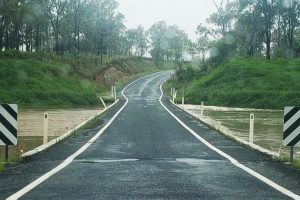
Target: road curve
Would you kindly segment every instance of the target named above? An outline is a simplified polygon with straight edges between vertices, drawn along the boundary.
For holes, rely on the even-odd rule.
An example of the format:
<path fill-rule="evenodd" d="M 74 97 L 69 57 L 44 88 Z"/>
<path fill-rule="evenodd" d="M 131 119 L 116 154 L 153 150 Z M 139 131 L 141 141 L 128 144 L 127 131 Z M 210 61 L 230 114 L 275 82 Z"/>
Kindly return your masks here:
<path fill-rule="evenodd" d="M 171 105 L 166 97 L 161 95 L 160 84 L 170 76 L 170 72 L 161 72 L 138 79 L 123 90 L 120 103 L 104 116 L 105 125 L 87 133 L 88 139 L 81 136 L 75 140 L 82 142 L 83 138 L 87 142 L 83 145 L 62 143 L 40 156 L 16 168 L 10 168 L 0 175 L 0 193 L 4 193 L 3 197 L 26 199 L 286 199 L 297 198 L 300 193 L 300 172 L 283 165 L 260 153 L 241 146 L 210 129 Z M 295 195 L 295 196 L 285 194 L 237 166 L 232 162 L 199 140 L 186 128 L 175 119 L 170 113 L 210 144 L 235 160 L 240 164 L 260 174 Z M 33 168 L 22 174 L 29 166 Z M 15 179 L 20 179 L 21 183 L 17 183 Z M 44 175 L 52 172 L 50 176 Z M 13 175 L 8 178 L 9 174 Z"/>

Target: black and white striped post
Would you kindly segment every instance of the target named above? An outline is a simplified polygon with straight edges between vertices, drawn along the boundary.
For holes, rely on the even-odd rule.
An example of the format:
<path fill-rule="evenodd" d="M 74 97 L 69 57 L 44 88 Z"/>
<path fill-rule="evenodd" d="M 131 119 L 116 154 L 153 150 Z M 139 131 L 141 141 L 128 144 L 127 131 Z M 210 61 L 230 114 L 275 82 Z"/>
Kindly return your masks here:
<path fill-rule="evenodd" d="M 17 145 L 17 122 L 18 106 L 15 104 L 0 104 L 0 145 L 4 145 L 5 147 L 5 161 L 9 160 L 8 159 L 8 146 L 11 145 Z"/>
<path fill-rule="evenodd" d="M 287 146 L 291 147 L 290 162 L 293 162 L 293 157 L 294 147 L 296 147 L 300 146 L 300 107 L 285 107 L 284 112 L 284 118 L 283 137 L 283 146 Z"/>

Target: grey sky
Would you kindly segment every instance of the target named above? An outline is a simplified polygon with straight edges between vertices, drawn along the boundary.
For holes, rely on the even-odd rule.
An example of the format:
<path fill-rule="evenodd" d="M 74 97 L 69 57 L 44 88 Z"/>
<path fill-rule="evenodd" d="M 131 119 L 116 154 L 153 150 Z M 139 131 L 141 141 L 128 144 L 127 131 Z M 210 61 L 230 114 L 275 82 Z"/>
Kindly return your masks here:
<path fill-rule="evenodd" d="M 148 29 L 152 25 L 156 22 L 163 20 L 169 25 L 177 25 L 187 33 L 189 34 L 189 37 L 195 40 L 196 36 L 195 31 L 197 26 L 201 23 L 206 23 L 206 18 L 208 18 L 210 14 L 216 11 L 216 9 L 212 1 L 213 0 L 118 0 L 121 13 L 125 14 L 126 20 L 126 25 L 130 28 L 134 28 L 140 25 Z M 219 2 L 218 0 L 215 2 Z"/>

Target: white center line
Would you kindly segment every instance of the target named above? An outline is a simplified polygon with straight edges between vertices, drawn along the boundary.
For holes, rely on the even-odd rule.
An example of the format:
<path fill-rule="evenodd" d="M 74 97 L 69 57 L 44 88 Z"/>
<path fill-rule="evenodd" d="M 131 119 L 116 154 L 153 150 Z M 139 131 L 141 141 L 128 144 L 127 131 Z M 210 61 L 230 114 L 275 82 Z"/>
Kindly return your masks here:
<path fill-rule="evenodd" d="M 161 94 L 159 101 L 162 106 L 175 120 L 187 130 L 201 142 L 214 151 L 231 162 L 232 164 L 241 169 L 263 182 L 282 193 L 294 199 L 299 200 L 300 200 L 300 196 L 285 188 L 281 186 L 269 179 L 242 164 L 238 161 L 229 155 L 212 145 L 203 138 L 200 136 L 193 130 L 189 127 L 171 112 L 162 102 L 163 93 L 162 86 L 166 81 L 165 79 L 164 83 L 163 81 L 160 86 Z"/>

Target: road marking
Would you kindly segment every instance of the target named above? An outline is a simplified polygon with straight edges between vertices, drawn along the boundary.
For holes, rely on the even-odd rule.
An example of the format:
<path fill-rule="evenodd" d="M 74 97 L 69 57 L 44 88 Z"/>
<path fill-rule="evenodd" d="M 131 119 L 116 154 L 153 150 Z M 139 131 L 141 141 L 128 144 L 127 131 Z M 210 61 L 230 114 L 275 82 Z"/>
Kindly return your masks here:
<path fill-rule="evenodd" d="M 113 122 L 121 112 L 126 106 L 128 103 L 128 98 L 124 95 L 124 91 L 130 86 L 136 82 L 146 77 L 157 74 L 158 73 L 154 73 L 140 78 L 132 82 L 125 87 L 121 92 L 123 96 L 126 100 L 125 104 L 121 107 L 118 111 L 102 129 L 92 138 L 83 146 L 73 154 L 70 156 L 59 165 L 53 169 L 43 175 L 20 190 L 9 197 L 8 196 L 7 200 L 14 200 L 18 199 L 39 185 L 48 179 L 52 176 L 60 171 L 66 167 L 78 156 L 83 153 L 86 149 L 90 147 L 90 145 L 94 143 L 102 134 Z"/>
<path fill-rule="evenodd" d="M 149 83 L 155 79 L 157 78 L 157 76 L 150 79 L 150 80 L 146 82 L 144 86 L 142 87 L 138 93 L 140 96 L 141 94 Z"/>
<path fill-rule="evenodd" d="M 160 76 L 156 76 L 152 78 L 148 81 L 146 83 L 140 90 L 138 94 L 141 95 L 141 94 L 147 86 L 149 83 L 158 78 L 161 76 L 165 75 L 163 74 L 158 75 Z"/>
<path fill-rule="evenodd" d="M 77 162 L 88 163 L 108 163 L 123 162 L 131 162 L 138 161 L 138 159 L 116 159 L 108 160 L 110 159 L 104 160 L 88 160 L 82 159 L 84 160 L 73 160 Z"/>
<path fill-rule="evenodd" d="M 160 86 L 161 94 L 159 101 L 163 108 L 181 125 L 193 135 L 201 142 L 214 151 L 231 162 L 232 164 L 241 169 L 245 171 L 251 175 L 275 189 L 284 194 L 294 199 L 300 200 L 300 196 L 285 188 L 277 184 L 271 180 L 251 169 L 242 164 L 238 161 L 229 155 L 212 145 L 190 128 L 171 112 L 162 102 L 163 93 L 162 86 L 166 81 L 166 80 L 162 82 Z"/>

